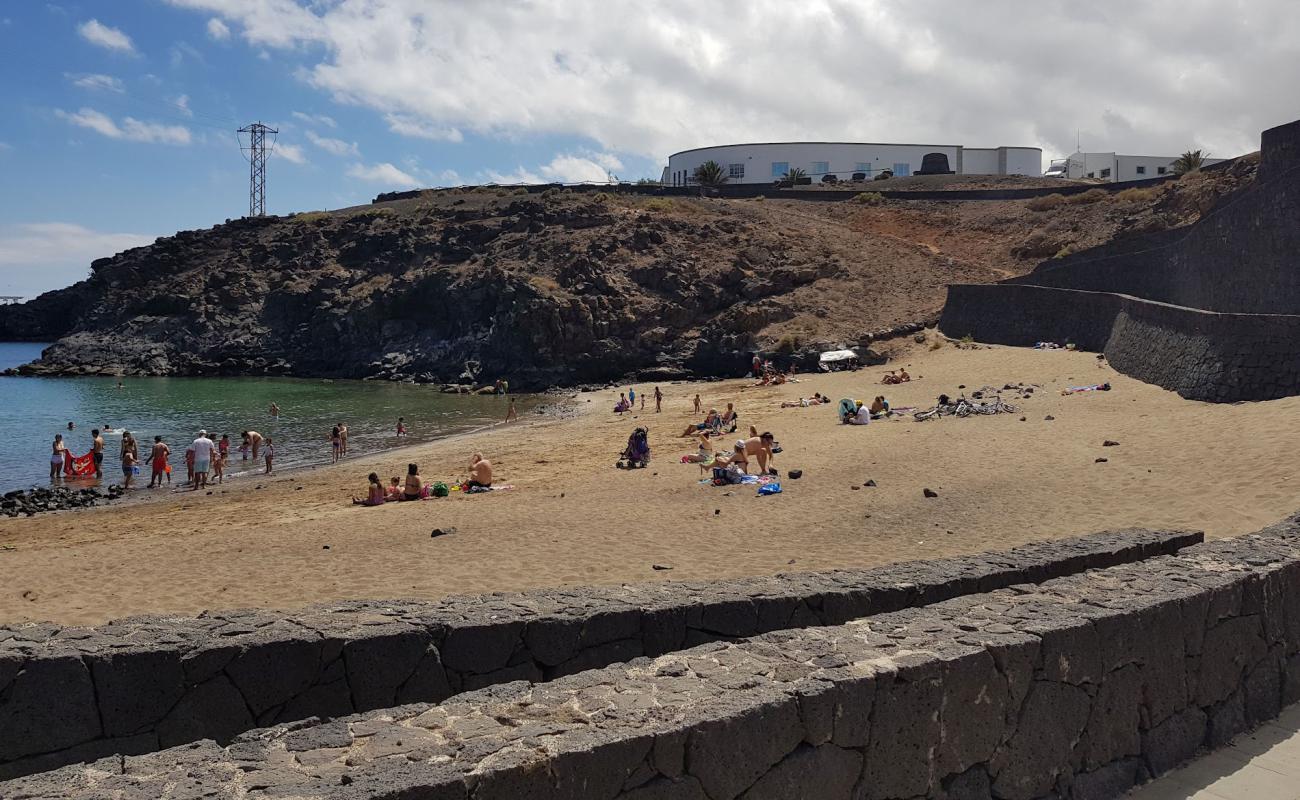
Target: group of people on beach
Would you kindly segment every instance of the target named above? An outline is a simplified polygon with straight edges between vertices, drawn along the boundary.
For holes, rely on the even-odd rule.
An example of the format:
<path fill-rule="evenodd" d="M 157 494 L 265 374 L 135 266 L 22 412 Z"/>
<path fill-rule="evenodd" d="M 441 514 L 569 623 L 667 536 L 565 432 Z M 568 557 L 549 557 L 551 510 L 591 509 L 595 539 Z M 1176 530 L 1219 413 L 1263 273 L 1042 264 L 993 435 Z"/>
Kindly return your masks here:
<path fill-rule="evenodd" d="M 614 412 L 619 413 L 635 411 L 638 396 L 634 387 L 630 387 L 626 393 L 621 392 L 619 400 L 615 405 Z M 660 388 L 655 386 L 653 395 L 655 403 L 655 413 L 661 413 L 664 396 Z M 645 411 L 645 396 L 643 392 L 640 396 L 640 410 Z"/>
<path fill-rule="evenodd" d="M 131 431 L 122 431 L 118 457 L 122 474 L 122 487 L 129 490 L 145 464 L 149 467 L 151 478 L 147 488 L 159 488 L 172 485 L 170 458 L 173 452 L 162 435 L 155 435 L 146 458 L 141 458 L 141 445 Z M 224 472 L 229 459 L 230 437 L 226 433 L 214 442 L 204 429 L 185 450 L 187 477 L 185 484 L 195 490 L 224 482 Z M 92 443 L 84 469 L 78 471 L 73 465 L 80 460 L 72 454 L 62 434 L 55 434 L 50 459 L 50 481 L 56 481 L 66 476 L 92 476 L 102 481 L 107 448 L 103 434 L 114 430 L 106 424 L 102 428 L 91 429 Z M 265 474 L 272 474 L 275 450 L 272 438 L 251 430 L 243 431 L 240 449 L 244 460 L 263 458 L 265 463 Z M 75 423 L 69 422 L 66 429 L 75 430 Z"/>
<path fill-rule="evenodd" d="M 446 497 L 452 488 L 444 482 L 425 482 L 416 463 L 408 463 L 406 478 L 391 477 L 389 485 L 385 488 L 376 472 L 369 473 L 366 497 L 352 497 L 353 505 L 376 506 L 389 502 L 416 501 L 436 497 Z M 470 459 L 468 478 L 455 483 L 459 491 L 470 493 L 492 490 L 493 465 L 481 452 L 475 452 Z"/>

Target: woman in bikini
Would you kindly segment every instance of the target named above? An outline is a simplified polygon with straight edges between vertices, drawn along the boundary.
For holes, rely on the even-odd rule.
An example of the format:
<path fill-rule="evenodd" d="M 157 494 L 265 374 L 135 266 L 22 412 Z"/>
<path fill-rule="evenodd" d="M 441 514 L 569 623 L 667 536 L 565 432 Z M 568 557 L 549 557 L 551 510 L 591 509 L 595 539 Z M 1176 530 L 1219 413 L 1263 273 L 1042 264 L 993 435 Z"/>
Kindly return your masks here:
<path fill-rule="evenodd" d="M 403 490 L 402 500 L 407 501 L 422 500 L 423 492 L 423 483 L 421 477 L 418 472 L 418 465 L 411 462 L 408 466 L 408 473 L 405 479 Z"/>
<path fill-rule="evenodd" d="M 52 444 L 52 453 L 50 459 L 50 480 L 53 481 L 60 477 L 64 468 L 66 458 L 67 448 L 63 441 L 62 434 L 56 434 Z"/>
<path fill-rule="evenodd" d="M 342 442 L 340 427 L 334 426 L 330 438 L 332 445 L 332 463 L 336 463 L 340 459 Z"/>
<path fill-rule="evenodd" d="M 363 498 L 352 497 L 353 505 L 375 506 L 383 504 L 386 498 L 384 488 L 380 482 L 378 474 L 373 472 L 368 475 L 369 484 L 367 497 Z"/>

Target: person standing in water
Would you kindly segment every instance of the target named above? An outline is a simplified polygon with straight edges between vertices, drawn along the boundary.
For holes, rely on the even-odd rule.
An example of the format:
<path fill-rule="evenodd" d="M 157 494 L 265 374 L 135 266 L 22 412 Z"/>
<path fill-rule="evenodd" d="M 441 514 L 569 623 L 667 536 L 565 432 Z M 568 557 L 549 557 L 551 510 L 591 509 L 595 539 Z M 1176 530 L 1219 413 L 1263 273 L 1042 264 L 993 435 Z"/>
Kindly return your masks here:
<path fill-rule="evenodd" d="M 163 441 L 162 436 L 155 436 L 150 456 L 151 472 L 151 481 L 148 488 L 161 487 L 165 474 L 170 483 L 168 460 L 170 453 L 170 449 Z"/>
<path fill-rule="evenodd" d="M 273 460 L 275 452 L 272 437 L 267 437 L 265 440 L 265 474 L 270 475 L 273 471 Z"/>
<path fill-rule="evenodd" d="M 56 434 L 52 444 L 52 452 L 50 460 L 50 480 L 55 481 L 61 477 L 66 458 L 67 448 L 63 441 L 62 434 Z"/>
<path fill-rule="evenodd" d="M 396 435 L 398 437 L 404 437 L 408 434 L 405 426 L 403 417 L 399 417 L 398 422 L 397 420 Z"/>
<path fill-rule="evenodd" d="M 215 445 L 207 436 L 206 430 L 200 430 L 198 437 L 193 441 L 194 464 L 192 486 L 192 490 L 197 490 L 202 487 L 206 487 L 215 449 Z"/>
<path fill-rule="evenodd" d="M 104 456 L 104 449 L 105 445 L 99 429 L 92 429 L 93 442 L 92 447 L 92 454 L 96 478 L 102 480 L 103 475 L 102 470 L 102 464 Z"/>
<path fill-rule="evenodd" d="M 330 439 L 332 446 L 332 459 L 331 463 L 337 463 L 341 455 L 341 438 L 340 427 L 336 425 L 332 430 L 330 435 Z"/>
<path fill-rule="evenodd" d="M 344 422 L 340 421 L 338 425 L 340 435 L 341 449 L 341 456 L 346 456 L 348 452 L 348 438 L 349 434 L 347 426 Z"/>
<path fill-rule="evenodd" d="M 515 400 L 512 396 L 509 400 L 509 404 L 507 413 L 504 422 L 509 423 L 512 419 L 516 421 L 518 420 L 518 415 Z"/>
<path fill-rule="evenodd" d="M 251 448 L 252 459 L 257 460 L 260 451 L 263 443 L 263 436 L 259 433 L 255 431 L 244 431 L 242 434 L 245 444 Z M 247 458 L 247 452 L 244 457 Z"/>
<path fill-rule="evenodd" d="M 278 418 L 280 411 L 279 405 L 272 401 L 269 408 L 270 415 L 274 418 Z"/>

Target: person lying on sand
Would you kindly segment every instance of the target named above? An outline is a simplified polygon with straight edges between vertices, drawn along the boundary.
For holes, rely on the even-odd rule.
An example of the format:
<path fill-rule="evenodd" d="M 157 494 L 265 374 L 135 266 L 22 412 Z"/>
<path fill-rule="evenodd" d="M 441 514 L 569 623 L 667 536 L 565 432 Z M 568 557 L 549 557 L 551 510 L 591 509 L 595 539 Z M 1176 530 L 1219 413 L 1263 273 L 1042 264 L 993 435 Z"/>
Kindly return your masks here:
<path fill-rule="evenodd" d="M 418 465 L 411 462 L 408 466 L 408 470 L 403 489 L 402 500 L 406 501 L 421 500 L 423 495 L 423 483 L 418 471 Z"/>
<path fill-rule="evenodd" d="M 352 497 L 352 501 L 354 505 L 375 506 L 383 504 L 386 498 L 384 489 L 377 474 L 373 472 L 368 475 L 368 488 L 367 497 L 363 498 Z"/>
<path fill-rule="evenodd" d="M 489 488 L 492 483 L 493 474 L 491 462 L 484 458 L 482 454 L 475 452 L 471 458 L 470 477 L 467 485 L 471 488 L 478 487 Z"/>
<path fill-rule="evenodd" d="M 798 407 L 807 407 L 820 405 L 829 402 L 827 398 L 823 397 L 820 393 L 815 393 L 811 398 L 801 398 L 797 401 L 784 401 L 781 405 L 782 408 Z"/>
<path fill-rule="evenodd" d="M 713 430 L 718 430 L 721 426 L 721 419 L 718 414 L 716 408 L 710 408 L 705 420 L 701 423 L 689 425 L 680 436 L 683 437 L 696 436 L 700 431 Z"/>

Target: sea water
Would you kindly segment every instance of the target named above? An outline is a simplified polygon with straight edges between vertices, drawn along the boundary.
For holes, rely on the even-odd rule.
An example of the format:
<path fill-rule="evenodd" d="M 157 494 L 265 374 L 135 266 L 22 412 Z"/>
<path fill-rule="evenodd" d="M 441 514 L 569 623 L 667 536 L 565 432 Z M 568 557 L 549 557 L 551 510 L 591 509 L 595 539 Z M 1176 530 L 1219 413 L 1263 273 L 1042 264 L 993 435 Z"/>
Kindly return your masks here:
<path fill-rule="evenodd" d="M 142 461 L 146 460 L 155 435 L 161 435 L 172 449 L 173 484 L 185 481 L 184 450 L 203 428 L 214 441 L 228 433 L 231 443 L 226 476 L 262 469 L 264 465 L 242 460 L 238 450 L 242 431 L 253 430 L 274 439 L 276 470 L 331 462 L 330 430 L 336 423 L 345 422 L 349 432 L 349 457 L 489 426 L 504 419 L 508 405 L 506 397 L 444 394 L 435 386 L 378 382 L 272 378 L 0 377 L 0 491 L 47 484 L 52 438 L 61 433 L 75 456 L 91 450 L 92 429 L 109 426 L 114 430 L 106 435 L 105 482 L 120 482 L 119 444 L 122 430 L 130 431 L 136 439 Z M 46 344 L 0 343 L 0 370 L 35 360 Z M 520 395 L 517 408 L 524 415 L 540 400 Z M 407 437 L 396 437 L 398 417 L 404 418 Z M 405 463 L 394 463 L 391 474 L 404 474 Z M 279 417 L 273 417 L 269 410 L 273 402 L 279 406 Z M 136 480 L 149 481 L 148 466 Z"/>

